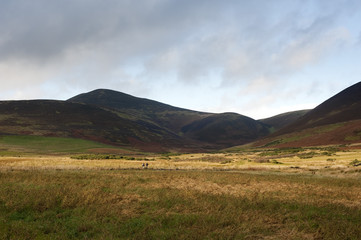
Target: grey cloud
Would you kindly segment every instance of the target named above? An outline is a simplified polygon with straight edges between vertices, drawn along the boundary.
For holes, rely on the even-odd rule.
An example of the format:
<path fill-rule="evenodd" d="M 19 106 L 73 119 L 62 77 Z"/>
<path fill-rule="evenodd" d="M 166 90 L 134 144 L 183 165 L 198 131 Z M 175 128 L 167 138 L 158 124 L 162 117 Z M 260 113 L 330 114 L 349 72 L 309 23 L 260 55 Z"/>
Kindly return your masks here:
<path fill-rule="evenodd" d="M 137 54 L 145 54 L 149 51 L 154 51 L 169 44 L 173 43 L 183 35 L 187 35 L 198 23 L 197 10 L 190 1 L 184 1 L 180 4 L 175 1 L 137 1 L 136 5 L 133 1 L 119 1 L 111 0 L 101 1 L 91 0 L 87 1 L 73 0 L 50 1 L 42 0 L 27 1 L 15 0 L 2 2 L 0 10 L 1 21 L 0 26 L 1 38 L 0 53 L 1 59 L 8 58 L 50 59 L 58 57 L 66 51 L 78 48 L 88 48 L 100 51 L 106 51 L 110 54 L 115 51 L 127 57 Z M 203 21 L 202 17 L 210 18 L 212 13 L 207 9 L 199 19 Z M 199 1 L 198 7 L 205 7 L 205 1 Z"/>
<path fill-rule="evenodd" d="M 13 73 L 25 71 L 28 82 L 44 83 L 52 79 L 60 78 L 63 82 L 58 84 L 74 84 L 92 86 L 108 83 L 114 86 L 125 85 L 131 88 L 132 84 L 146 86 L 146 81 L 157 81 L 160 75 L 176 73 L 179 83 L 206 83 L 215 70 L 220 76 L 219 86 L 253 86 L 251 82 L 278 82 L 284 76 L 300 69 L 317 60 L 334 49 L 336 45 L 344 40 L 344 33 L 337 25 L 337 19 L 346 13 L 338 9 L 347 9 L 347 14 L 354 12 L 355 6 L 360 6 L 357 0 L 303 1 L 293 1 L 285 0 L 267 1 L 263 0 L 247 1 L 231 0 L 227 1 L 211 0 L 135 0 L 60 0 L 56 1 L 42 0 L 1 0 L 0 5 L 0 74 L 18 79 L 12 82 L 20 83 L 24 77 Z M 117 74 L 133 62 L 145 68 L 143 75 Z M 307 54 L 305 59 L 296 59 L 303 54 Z M 327 45 L 320 47 L 327 40 Z"/>
<path fill-rule="evenodd" d="M 231 85 L 237 82 L 248 81 L 265 76 L 270 79 L 281 74 L 288 74 L 316 61 L 328 52 L 335 48 L 339 41 L 343 41 L 342 31 L 336 28 L 335 23 L 340 13 L 334 4 L 327 7 L 316 4 L 309 10 L 303 9 L 304 1 L 277 1 L 278 4 L 262 1 L 247 2 L 239 1 L 238 3 L 232 2 L 233 5 L 223 6 L 222 10 L 228 7 L 227 16 L 212 22 L 211 26 L 206 24 L 200 26 L 207 30 L 206 34 L 193 32 L 192 38 L 187 39 L 176 45 L 166 46 L 154 55 L 146 65 L 148 71 L 160 70 L 167 71 L 177 71 L 179 80 L 188 83 L 205 79 L 216 68 L 220 69 L 223 74 L 222 86 Z M 273 10 L 282 6 L 287 10 L 283 14 Z M 297 55 L 301 53 L 309 54 L 306 58 L 297 60 Z M 327 42 L 326 46 L 320 46 L 323 42 Z M 321 8 L 328 9 L 323 12 Z"/>
<path fill-rule="evenodd" d="M 176 46 L 181 45 L 196 32 L 202 31 L 203 27 L 212 25 L 217 19 L 220 5 L 219 1 L 169 1 L 163 0 L 126 1 L 108 0 L 101 1 L 95 0 L 61 0 L 57 1 L 37 0 L 32 1 L 18 0 L 5 1 L 0 1 L 0 72 L 1 78 L 7 80 L 2 87 L 4 88 L 13 89 L 21 85 L 42 84 L 52 79 L 59 85 L 64 84 L 98 86 L 101 78 L 103 85 L 112 83 L 114 77 L 119 77 L 116 73 L 130 62 L 137 61 L 141 64 L 150 56 L 162 54 L 164 50 Z M 181 70 L 186 68 L 180 65 Z"/>

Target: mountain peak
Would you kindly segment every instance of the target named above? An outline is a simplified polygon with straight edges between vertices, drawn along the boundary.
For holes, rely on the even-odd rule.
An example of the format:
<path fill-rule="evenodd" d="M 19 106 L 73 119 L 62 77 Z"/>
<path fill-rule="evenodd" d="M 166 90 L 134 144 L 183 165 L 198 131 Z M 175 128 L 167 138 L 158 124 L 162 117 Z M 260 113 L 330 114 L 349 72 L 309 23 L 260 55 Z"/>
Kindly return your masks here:
<path fill-rule="evenodd" d="M 139 98 L 125 93 L 107 89 L 97 89 L 86 93 L 80 94 L 67 100 L 67 101 L 72 102 L 84 103 L 117 110 L 132 109 L 138 110 L 151 108 L 155 111 L 163 111 L 173 109 L 178 109 L 172 106 L 155 101 L 144 98 Z"/>

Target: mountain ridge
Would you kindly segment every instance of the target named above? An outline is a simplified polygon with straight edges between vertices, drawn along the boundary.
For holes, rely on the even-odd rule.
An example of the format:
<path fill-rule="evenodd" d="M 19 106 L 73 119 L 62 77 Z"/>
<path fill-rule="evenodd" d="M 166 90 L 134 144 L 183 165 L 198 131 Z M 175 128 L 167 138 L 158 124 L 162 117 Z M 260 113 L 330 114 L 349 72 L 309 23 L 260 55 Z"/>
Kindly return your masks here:
<path fill-rule="evenodd" d="M 268 134 L 268 126 L 253 119 L 236 113 L 223 113 L 219 114 L 202 112 L 176 107 L 151 100 L 135 97 L 112 90 L 104 89 L 98 89 L 87 93 L 78 95 L 68 100 L 87 104 L 93 104 L 99 107 L 106 108 L 110 108 L 123 114 L 131 113 L 134 118 L 140 117 L 145 121 L 149 121 L 149 123 L 157 125 L 185 138 L 208 144 L 218 144 L 224 146 L 229 146 L 248 142 L 260 137 Z M 250 127 L 254 127 L 251 134 Z"/>
<path fill-rule="evenodd" d="M 255 120 L 235 113 L 231 114 L 218 114 L 201 112 L 175 107 L 152 100 L 136 97 L 112 90 L 100 89 L 78 95 L 65 101 L 55 100 L 36 100 L 0 101 L 0 135 L 35 135 L 79 138 L 96 141 L 117 146 L 126 146 L 148 151 L 167 151 L 171 149 L 178 151 L 198 151 L 219 149 L 255 140 L 257 137 L 266 135 L 268 127 Z M 193 126 L 192 123 L 210 120 L 211 124 L 185 130 L 184 126 Z M 251 134 L 246 134 L 252 124 L 259 127 Z M 247 120 L 247 125 L 243 122 Z M 233 127 L 228 123 L 232 123 Z"/>
<path fill-rule="evenodd" d="M 191 121 L 198 120 L 204 117 L 208 116 L 213 113 L 207 113 L 190 110 L 173 106 L 149 99 L 135 97 L 131 95 L 107 89 L 97 89 L 92 91 L 78 95 L 67 100 L 68 101 L 89 104 L 108 109 L 114 110 L 119 113 L 126 114 L 128 117 L 132 117 L 136 119 L 141 118 L 156 125 L 165 127 L 177 134 L 180 132 L 182 126 L 191 122 Z M 165 119 L 164 115 L 167 115 Z"/>
<path fill-rule="evenodd" d="M 308 112 L 299 119 L 288 126 L 280 130 L 277 134 L 282 134 L 293 131 L 298 131 L 306 128 L 310 128 L 324 125 L 361 119 L 361 81 L 341 91 L 317 106 L 313 109 Z"/>
<path fill-rule="evenodd" d="M 38 100 L 0 101 L 0 135 L 29 135 L 52 136 L 79 138 L 101 142 L 118 146 L 126 146 L 148 151 L 194 151 L 215 150 L 255 142 L 254 146 L 268 146 L 283 147 L 300 145 L 354 142 L 361 141 L 361 128 L 358 123 L 361 119 L 361 82 L 349 87 L 325 101 L 314 109 L 294 111 L 277 115 L 269 118 L 257 120 L 237 113 L 216 113 L 202 112 L 176 107 L 149 99 L 135 97 L 131 95 L 113 90 L 105 89 L 98 89 L 77 95 L 65 101 L 55 100 Z M 321 132 L 328 141 L 322 141 Z"/>

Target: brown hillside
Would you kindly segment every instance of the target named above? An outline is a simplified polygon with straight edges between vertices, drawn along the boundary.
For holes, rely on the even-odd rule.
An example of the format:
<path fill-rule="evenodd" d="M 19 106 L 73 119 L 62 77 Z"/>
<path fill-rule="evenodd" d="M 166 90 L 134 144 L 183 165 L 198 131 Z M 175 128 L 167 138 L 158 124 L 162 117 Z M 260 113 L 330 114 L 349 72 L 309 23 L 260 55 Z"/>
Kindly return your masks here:
<path fill-rule="evenodd" d="M 318 106 L 314 109 L 310 111 L 298 120 L 286 127 L 277 132 L 276 132 L 274 136 L 278 136 L 284 134 L 309 128 L 331 124 L 350 121 L 354 120 L 361 119 L 361 82 L 360 82 L 342 91 L 324 102 Z"/>
<path fill-rule="evenodd" d="M 361 142 L 361 82 L 360 82 L 342 91 L 321 104 L 301 117 L 293 123 L 285 127 L 262 140 L 255 143 L 254 146 L 287 147 L 295 147 L 340 144 L 347 144 Z"/>
<path fill-rule="evenodd" d="M 339 123 L 310 128 L 295 132 L 281 135 L 276 137 L 268 137 L 255 143 L 254 142 L 254 146 L 261 146 L 281 148 L 286 147 L 299 147 L 316 146 L 327 145 L 350 144 L 357 143 L 361 142 L 361 120 L 354 120 L 352 121 Z"/>

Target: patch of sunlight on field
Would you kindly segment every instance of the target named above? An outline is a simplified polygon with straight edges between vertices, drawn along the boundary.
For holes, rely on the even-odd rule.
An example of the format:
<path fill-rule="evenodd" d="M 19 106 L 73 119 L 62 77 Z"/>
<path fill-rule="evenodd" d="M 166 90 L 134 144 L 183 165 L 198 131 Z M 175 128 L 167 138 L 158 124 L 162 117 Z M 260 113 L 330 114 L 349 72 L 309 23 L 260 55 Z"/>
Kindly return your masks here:
<path fill-rule="evenodd" d="M 155 155 L 145 158 L 130 157 L 119 159 L 87 159 L 75 159 L 68 156 L 34 156 L 12 157 L 0 157 L 0 169 L 100 169 L 143 169 L 142 164 L 148 163 L 148 169 L 177 170 L 216 170 L 233 171 L 254 170 L 271 171 L 294 172 L 306 172 L 310 174 L 320 174 L 353 173 L 357 175 L 360 173 L 360 167 L 350 165 L 353 160 L 361 160 L 361 149 L 342 151 L 326 152 L 323 150 L 312 150 L 306 149 L 291 154 L 288 152 L 273 152 L 269 150 L 266 153 L 259 150 L 233 153 L 201 153 L 193 154 Z"/>

